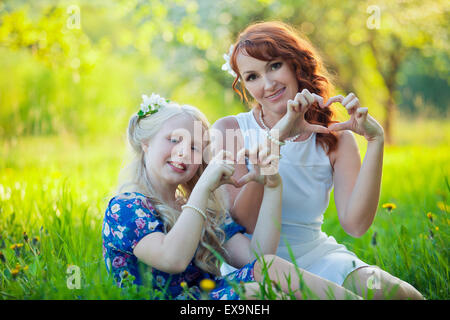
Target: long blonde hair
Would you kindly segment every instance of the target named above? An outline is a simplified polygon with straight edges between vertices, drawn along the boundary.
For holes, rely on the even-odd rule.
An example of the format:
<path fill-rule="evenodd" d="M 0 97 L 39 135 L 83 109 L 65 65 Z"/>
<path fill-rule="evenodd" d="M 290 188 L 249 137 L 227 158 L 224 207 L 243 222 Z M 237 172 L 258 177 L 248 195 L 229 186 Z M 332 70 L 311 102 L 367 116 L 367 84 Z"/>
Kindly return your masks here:
<path fill-rule="evenodd" d="M 181 105 L 172 102 L 161 107 L 158 112 L 140 119 L 136 113 L 130 118 L 127 135 L 131 151 L 132 158 L 128 165 L 122 169 L 120 176 L 120 182 L 117 193 L 122 194 L 126 192 L 138 192 L 149 198 L 152 205 L 156 210 L 163 222 L 166 234 L 174 226 L 181 212 L 170 207 L 155 190 L 152 183 L 147 175 L 142 144 L 147 142 L 161 129 L 165 122 L 176 115 L 185 114 L 190 115 L 194 121 L 201 121 L 205 132 L 208 132 L 209 122 L 203 113 L 193 106 Z M 211 249 L 225 258 L 226 252 L 223 246 L 225 235 L 221 227 L 225 220 L 226 214 L 223 198 L 219 190 L 210 194 L 208 201 L 207 218 L 201 236 L 200 243 L 195 255 L 195 264 L 203 270 L 220 276 L 220 262 Z M 186 203 L 194 187 L 207 165 L 202 156 L 202 163 L 193 178 L 185 184 L 178 186 L 176 194 L 177 202 Z"/>

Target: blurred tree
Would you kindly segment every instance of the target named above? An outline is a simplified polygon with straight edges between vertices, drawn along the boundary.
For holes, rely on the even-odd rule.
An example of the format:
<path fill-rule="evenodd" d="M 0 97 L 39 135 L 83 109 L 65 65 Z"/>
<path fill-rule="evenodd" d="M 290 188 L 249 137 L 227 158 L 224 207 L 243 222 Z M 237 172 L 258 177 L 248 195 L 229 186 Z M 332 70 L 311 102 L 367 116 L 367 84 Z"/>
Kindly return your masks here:
<path fill-rule="evenodd" d="M 387 141 L 392 141 L 391 129 L 397 104 L 405 105 L 412 102 L 418 108 L 430 101 L 429 96 L 435 94 L 434 103 L 446 107 L 448 103 L 448 90 L 443 90 L 436 96 L 434 86 L 448 89 L 448 49 L 446 25 L 448 10 L 443 0 L 431 2 L 408 1 L 392 2 L 381 0 L 373 3 L 356 1 L 320 0 L 310 2 L 303 0 L 225 0 L 221 1 L 199 0 L 119 0 L 106 2 L 81 0 L 74 3 L 69 1 L 35 2 L 17 0 L 0 2 L 0 63 L 5 73 L 11 73 L 11 77 L 0 77 L 1 90 L 0 103 L 7 108 L 0 109 L 0 134 L 27 134 L 54 133 L 65 129 L 80 132 L 91 130 L 105 132 L 107 123 L 114 131 L 114 126 L 139 103 L 139 93 L 155 91 L 176 100 L 197 105 L 213 120 L 225 115 L 240 112 L 244 107 L 231 88 L 232 77 L 221 70 L 223 56 L 240 31 L 253 22 L 265 20 L 280 20 L 292 24 L 318 48 L 334 77 L 338 93 L 356 92 L 362 103 L 377 118 L 384 118 Z M 99 128 L 95 121 L 100 117 L 104 120 Z"/>
<path fill-rule="evenodd" d="M 398 75 L 402 65 L 408 55 L 418 51 L 423 54 L 428 55 L 436 50 L 446 52 L 447 56 L 450 52 L 447 39 L 448 35 L 449 8 L 447 1 L 434 1 L 430 2 L 418 1 L 402 1 L 398 2 L 386 1 L 377 1 L 376 9 L 381 11 L 380 28 L 370 28 L 367 39 L 377 64 L 377 69 L 382 76 L 388 91 L 388 97 L 385 105 L 386 111 L 384 126 L 386 134 L 387 142 L 393 142 L 391 124 L 394 119 L 396 108 L 395 93 L 398 87 Z"/>
<path fill-rule="evenodd" d="M 398 85 L 398 76 L 402 69 L 402 65 L 413 51 L 423 56 L 433 56 L 437 53 L 444 56 L 439 67 L 440 73 L 433 76 L 440 76 L 442 86 L 446 81 L 448 89 L 448 35 L 447 24 L 449 12 L 446 1 L 382 1 L 370 2 L 327 0 L 321 0 L 310 2 L 289 0 L 281 1 L 270 1 L 251 0 L 243 2 L 231 1 L 229 11 L 233 16 L 230 28 L 235 35 L 249 23 L 262 20 L 282 20 L 293 25 L 319 49 L 330 69 L 336 76 L 334 80 L 338 88 L 346 94 L 352 91 L 363 94 L 361 100 L 375 115 L 383 118 L 387 143 L 393 143 L 392 124 L 395 120 L 396 96 Z M 441 99 L 444 105 L 448 104 L 448 95 Z"/>

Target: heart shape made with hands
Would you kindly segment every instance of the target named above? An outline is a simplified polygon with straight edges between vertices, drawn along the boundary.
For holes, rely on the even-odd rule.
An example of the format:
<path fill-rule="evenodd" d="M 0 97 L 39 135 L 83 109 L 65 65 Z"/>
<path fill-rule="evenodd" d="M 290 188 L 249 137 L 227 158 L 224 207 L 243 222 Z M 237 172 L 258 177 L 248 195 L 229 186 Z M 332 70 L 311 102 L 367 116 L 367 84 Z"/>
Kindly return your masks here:
<path fill-rule="evenodd" d="M 237 153 L 237 163 L 244 164 L 246 159 L 248 160 L 250 165 L 250 169 L 248 173 L 241 177 L 237 182 L 240 187 L 251 181 L 254 181 L 264 185 L 267 184 L 271 185 L 274 183 L 270 178 L 278 173 L 278 164 L 280 157 L 279 155 L 272 154 L 270 149 L 266 146 L 262 147 L 260 146 L 258 147 L 254 147 L 252 150 L 242 149 Z"/>
<path fill-rule="evenodd" d="M 350 116 L 350 119 L 344 122 L 331 124 L 328 129 L 332 131 L 351 130 L 357 132 L 355 133 L 364 134 L 359 129 L 366 120 L 368 113 L 368 108 L 361 108 L 359 100 L 354 93 L 349 93 L 346 97 L 339 95 L 329 98 L 327 102 L 323 105 L 328 107 L 332 104 L 338 102 L 345 107 L 347 111 Z"/>
<path fill-rule="evenodd" d="M 261 145 L 255 147 L 251 150 L 243 148 L 237 154 L 235 160 L 229 151 L 221 150 L 212 160 L 209 165 L 214 163 L 224 168 L 222 175 L 218 184 L 218 186 L 225 184 L 230 184 L 237 188 L 241 187 L 247 183 L 253 181 L 269 186 L 276 186 L 279 182 L 276 176 L 278 172 L 278 162 L 280 157 L 271 153 L 268 147 Z M 249 172 L 237 180 L 232 176 L 234 172 L 234 168 L 236 164 L 246 164 L 247 159 L 251 166 Z"/>
<path fill-rule="evenodd" d="M 346 97 L 339 95 L 329 98 L 325 103 L 323 98 L 317 94 L 309 92 L 310 91 L 304 88 L 301 92 L 297 93 L 294 99 L 287 102 L 287 109 L 286 120 L 280 120 L 278 127 L 282 128 L 282 130 L 292 125 L 295 121 L 299 120 L 298 124 L 302 128 L 302 132 L 330 133 L 330 131 L 351 130 L 359 134 L 365 135 L 364 123 L 366 123 L 368 113 L 368 109 L 360 107 L 359 99 L 352 93 L 348 94 Z M 340 123 L 334 123 L 327 127 L 320 125 L 310 123 L 304 119 L 304 115 L 313 103 L 317 103 L 320 108 L 326 108 L 337 102 L 338 102 L 344 106 L 351 117 L 348 121 Z M 291 127 L 290 134 L 293 134 L 294 129 Z"/>

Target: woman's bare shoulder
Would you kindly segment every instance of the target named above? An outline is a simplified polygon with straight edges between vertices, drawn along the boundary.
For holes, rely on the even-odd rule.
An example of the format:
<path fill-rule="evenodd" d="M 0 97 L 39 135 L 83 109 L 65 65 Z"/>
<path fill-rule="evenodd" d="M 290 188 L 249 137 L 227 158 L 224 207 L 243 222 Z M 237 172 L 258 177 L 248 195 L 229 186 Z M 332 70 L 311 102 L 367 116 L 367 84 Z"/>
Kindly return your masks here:
<path fill-rule="evenodd" d="M 239 127 L 238 121 L 237 121 L 235 117 L 231 115 L 232 116 L 228 116 L 218 119 L 212 126 L 212 128 L 223 131 L 227 129 L 238 129 Z"/>
<path fill-rule="evenodd" d="M 350 130 L 344 130 L 340 131 L 336 131 L 336 135 L 338 140 L 337 148 L 329 154 L 330 161 L 333 167 L 336 160 L 339 157 L 351 154 L 359 154 L 359 150 L 356 142 L 356 138 Z"/>

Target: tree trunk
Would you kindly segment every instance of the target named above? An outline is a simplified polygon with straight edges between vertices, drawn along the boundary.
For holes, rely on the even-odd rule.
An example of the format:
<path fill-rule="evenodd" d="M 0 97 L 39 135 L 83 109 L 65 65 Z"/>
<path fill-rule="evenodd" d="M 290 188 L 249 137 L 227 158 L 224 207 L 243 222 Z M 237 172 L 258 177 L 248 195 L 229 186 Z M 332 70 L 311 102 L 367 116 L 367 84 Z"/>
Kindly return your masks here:
<path fill-rule="evenodd" d="M 383 126 L 385 135 L 385 140 L 387 144 L 394 144 L 394 138 L 392 130 L 392 125 L 395 121 L 395 117 L 396 105 L 393 95 L 393 91 L 389 90 L 389 95 L 387 101 L 385 110 L 386 112 Z"/>
<path fill-rule="evenodd" d="M 406 53 L 406 52 L 402 47 L 400 39 L 394 36 L 391 37 L 392 48 L 388 49 L 383 52 L 383 48 L 379 48 L 380 44 L 375 44 L 375 33 L 372 31 L 369 42 L 374 56 L 377 63 L 377 67 L 385 83 L 388 92 L 388 96 L 385 105 L 385 116 L 383 126 L 385 134 L 385 140 L 387 144 L 394 144 L 393 132 L 392 128 L 394 123 L 396 108 L 396 104 L 394 96 L 394 92 L 396 88 L 396 77 L 402 61 Z"/>

